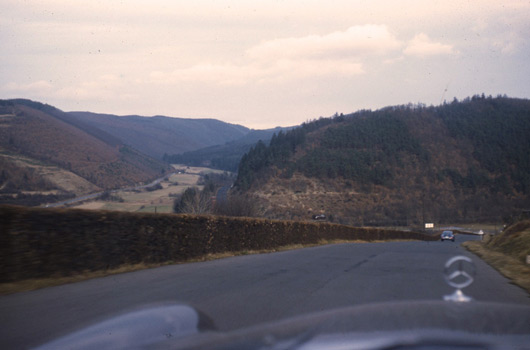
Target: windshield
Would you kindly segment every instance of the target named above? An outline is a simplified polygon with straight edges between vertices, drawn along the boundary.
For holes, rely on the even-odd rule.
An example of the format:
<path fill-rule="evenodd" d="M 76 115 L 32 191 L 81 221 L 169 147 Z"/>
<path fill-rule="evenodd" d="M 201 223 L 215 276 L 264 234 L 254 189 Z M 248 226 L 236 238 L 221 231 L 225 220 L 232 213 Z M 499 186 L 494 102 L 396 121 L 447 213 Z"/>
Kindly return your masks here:
<path fill-rule="evenodd" d="M 508 325 L 511 318 L 470 310 L 465 316 L 444 304 L 465 301 L 530 306 L 529 285 L 530 125 L 530 45 L 530 3 L 522 0 L 473 2 L 417 0 L 261 1 L 219 0 L 73 2 L 69 1 L 6 1 L 0 4 L 2 53 L 0 74 L 0 349 L 32 348 L 124 314 L 169 303 L 188 306 L 214 329 L 224 334 L 319 313 L 361 307 L 366 326 L 355 324 L 357 331 L 395 331 L 409 322 L 417 328 L 454 329 L 471 319 L 475 333 L 486 332 L 487 317 Z M 448 271 L 445 263 L 457 255 L 472 259 L 474 271 Z M 447 282 L 451 276 L 474 281 L 461 288 Z M 451 315 L 462 320 L 453 324 L 439 315 Z M 167 330 L 163 336 L 175 339 L 177 331 Z M 142 339 L 142 325 L 133 332 Z M 389 320 L 381 321 L 385 309 Z"/>

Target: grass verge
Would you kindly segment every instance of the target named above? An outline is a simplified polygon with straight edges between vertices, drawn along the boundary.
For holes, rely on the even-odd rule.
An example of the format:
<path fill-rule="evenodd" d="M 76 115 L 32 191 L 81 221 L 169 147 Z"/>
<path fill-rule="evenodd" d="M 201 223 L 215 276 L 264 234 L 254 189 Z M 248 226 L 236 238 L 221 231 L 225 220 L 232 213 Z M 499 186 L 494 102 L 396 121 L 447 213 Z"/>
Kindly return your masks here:
<path fill-rule="evenodd" d="M 513 283 L 521 287 L 530 293 L 530 267 L 526 265 L 519 260 L 510 256 L 494 250 L 488 247 L 483 242 L 475 241 L 469 241 L 462 244 L 464 247 L 484 260 L 488 264 L 493 267 L 506 277 L 510 279 Z"/>

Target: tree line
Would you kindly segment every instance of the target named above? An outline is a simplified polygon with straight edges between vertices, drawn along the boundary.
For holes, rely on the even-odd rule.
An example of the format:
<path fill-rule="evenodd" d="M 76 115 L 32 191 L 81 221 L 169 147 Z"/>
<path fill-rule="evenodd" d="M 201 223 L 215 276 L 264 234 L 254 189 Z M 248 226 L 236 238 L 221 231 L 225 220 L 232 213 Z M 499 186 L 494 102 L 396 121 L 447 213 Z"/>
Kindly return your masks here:
<path fill-rule="evenodd" d="M 463 174 L 460 169 L 444 168 L 435 174 L 439 182 L 448 177 L 457 188 L 468 189 L 487 188 L 492 192 L 510 193 L 511 189 L 526 195 L 530 193 L 530 113 L 530 101 L 499 96 L 495 98 L 476 95 L 461 101 L 456 100 L 436 107 L 412 104 L 385 108 L 377 111 L 364 110 L 348 115 L 337 115 L 308 122 L 295 129 L 274 135 L 269 144 L 259 142 L 246 153 L 240 161 L 236 186 L 243 191 L 248 190 L 253 184 L 278 173 L 288 178 L 296 171 L 309 177 L 328 178 L 342 178 L 370 184 L 393 186 L 393 170 L 400 167 L 403 157 L 412 157 L 417 165 L 427 168 L 433 166 L 431 155 L 417 136 L 430 127 L 436 132 L 434 125 L 437 119 L 449 130 L 448 139 L 462 139 L 472 144 L 472 156 L 481 166 L 477 169 L 473 169 L 467 174 Z M 426 121 L 424 125 L 413 125 L 414 118 Z M 298 149 L 297 157 L 293 156 Z"/>
<path fill-rule="evenodd" d="M 250 196 L 243 194 L 228 194 L 224 197 L 218 195 L 218 192 L 224 187 L 230 187 L 234 180 L 233 176 L 228 173 L 220 174 L 208 174 L 202 175 L 197 186 L 189 187 L 179 196 L 174 201 L 173 208 L 173 212 L 177 213 L 196 214 L 209 214 L 227 216 L 237 216 L 252 217 L 259 216 L 260 211 L 258 203 Z"/>

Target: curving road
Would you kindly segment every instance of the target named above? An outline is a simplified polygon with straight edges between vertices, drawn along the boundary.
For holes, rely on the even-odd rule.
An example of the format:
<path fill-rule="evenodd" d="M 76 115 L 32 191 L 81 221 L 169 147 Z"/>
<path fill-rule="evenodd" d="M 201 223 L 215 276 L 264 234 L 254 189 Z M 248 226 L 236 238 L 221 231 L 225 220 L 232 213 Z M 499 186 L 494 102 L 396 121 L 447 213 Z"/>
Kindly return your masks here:
<path fill-rule="evenodd" d="M 365 244 L 338 244 L 270 254 L 242 256 L 207 262 L 176 265 L 106 277 L 78 283 L 0 297 L 0 349 L 24 349 L 54 339 L 60 335 L 136 306 L 163 301 L 176 301 L 188 303 L 203 311 L 213 319 L 220 330 L 229 330 L 310 312 L 351 305 L 394 300 L 439 300 L 454 290 L 444 283 L 442 272 L 444 263 L 452 256 L 460 254 L 472 257 L 477 267 L 476 282 L 463 291 L 478 300 L 516 303 L 530 305 L 529 294 L 512 284 L 482 261 L 459 246 L 458 241 L 477 238 L 473 236 L 457 236 L 457 242 L 400 242 Z"/>
<path fill-rule="evenodd" d="M 157 179 L 145 185 L 141 185 L 125 187 L 112 190 L 98 192 L 89 194 L 54 203 L 51 203 L 40 205 L 47 208 L 60 207 L 67 205 L 71 205 L 72 204 L 82 202 L 91 199 L 96 199 L 101 196 L 106 192 L 112 193 L 116 193 L 122 191 L 126 191 L 139 190 L 154 186 L 165 180 L 176 172 L 172 172 L 162 177 Z"/>

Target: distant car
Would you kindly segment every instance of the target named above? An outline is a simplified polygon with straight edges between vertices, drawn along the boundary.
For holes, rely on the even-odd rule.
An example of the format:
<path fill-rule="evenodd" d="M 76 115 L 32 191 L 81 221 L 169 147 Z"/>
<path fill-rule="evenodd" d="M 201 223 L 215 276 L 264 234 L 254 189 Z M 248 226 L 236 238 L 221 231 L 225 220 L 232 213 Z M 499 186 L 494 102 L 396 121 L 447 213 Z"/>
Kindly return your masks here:
<path fill-rule="evenodd" d="M 453 242 L 455 241 L 455 237 L 453 231 L 443 231 L 441 235 L 441 241 L 447 240 L 451 240 Z"/>
<path fill-rule="evenodd" d="M 322 214 L 318 214 L 320 215 L 313 215 L 313 220 L 326 220 L 326 215 Z"/>

